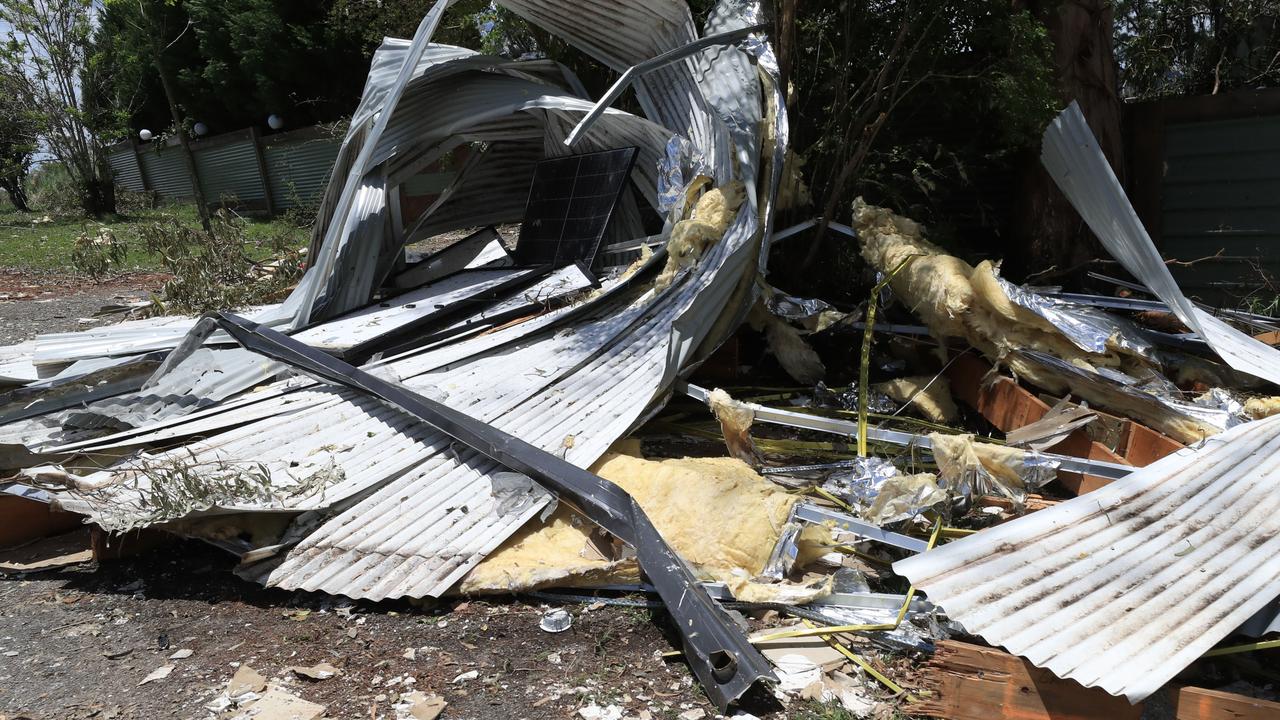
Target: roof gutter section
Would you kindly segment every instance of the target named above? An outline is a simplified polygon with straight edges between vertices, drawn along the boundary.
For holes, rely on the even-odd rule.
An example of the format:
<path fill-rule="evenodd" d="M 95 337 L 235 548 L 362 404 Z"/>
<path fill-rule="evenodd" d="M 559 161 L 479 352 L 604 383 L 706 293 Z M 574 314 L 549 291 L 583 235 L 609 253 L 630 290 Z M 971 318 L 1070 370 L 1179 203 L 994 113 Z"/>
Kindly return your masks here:
<path fill-rule="evenodd" d="M 1119 182 L 1098 145 L 1077 103 L 1073 103 L 1051 123 L 1044 136 L 1041 159 L 1046 169 L 1110 254 L 1167 305 L 1188 327 L 1197 332 L 1221 358 L 1236 369 L 1280 385 L 1280 351 L 1237 330 L 1218 318 L 1195 306 L 1181 291 L 1127 198 Z"/>
<path fill-rule="evenodd" d="M 686 658 L 711 698 L 723 711 L 759 680 L 777 681 L 769 666 L 734 623 L 706 593 L 682 559 L 667 544 L 632 497 L 616 485 L 505 432 L 416 393 L 402 385 L 388 382 L 280 333 L 229 313 L 208 315 L 200 322 L 207 327 L 217 324 L 244 347 L 337 384 L 363 391 L 417 418 L 493 460 L 542 483 L 603 528 L 636 549 L 638 565 L 656 587 L 681 633 Z"/>

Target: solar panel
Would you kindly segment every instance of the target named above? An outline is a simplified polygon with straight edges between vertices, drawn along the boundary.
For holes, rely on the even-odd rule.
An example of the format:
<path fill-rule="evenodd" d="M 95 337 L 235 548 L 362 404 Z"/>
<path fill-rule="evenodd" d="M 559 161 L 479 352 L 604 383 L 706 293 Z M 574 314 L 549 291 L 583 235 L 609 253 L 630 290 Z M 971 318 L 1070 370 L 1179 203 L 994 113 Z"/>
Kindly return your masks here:
<path fill-rule="evenodd" d="M 519 238 L 514 254 L 521 265 L 548 264 L 558 267 L 580 261 L 590 268 L 600 247 L 604 233 L 638 153 L 637 147 L 619 149 L 543 160 L 536 166 Z"/>

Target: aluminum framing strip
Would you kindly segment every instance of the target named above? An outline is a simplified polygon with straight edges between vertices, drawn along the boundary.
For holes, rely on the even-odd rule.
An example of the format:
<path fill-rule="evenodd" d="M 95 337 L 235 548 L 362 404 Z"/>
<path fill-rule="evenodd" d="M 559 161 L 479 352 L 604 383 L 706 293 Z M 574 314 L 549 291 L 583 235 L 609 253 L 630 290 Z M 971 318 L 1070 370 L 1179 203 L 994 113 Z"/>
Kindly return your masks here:
<path fill-rule="evenodd" d="M 388 382 L 271 329 L 227 312 L 206 315 L 200 322 L 206 334 L 217 325 L 247 349 L 318 376 L 330 382 L 364 392 L 420 420 L 496 462 L 531 477 L 580 510 L 588 518 L 635 549 L 639 565 L 659 593 L 679 628 L 686 658 L 708 694 L 722 711 L 760 680 L 778 682 L 768 663 L 730 618 L 705 592 L 687 565 L 664 540 L 634 499 L 618 486 L 518 438 L 395 383 Z"/>
<path fill-rule="evenodd" d="M 432 311 L 388 332 L 369 338 L 350 347 L 340 353 L 344 360 L 364 362 L 378 352 L 397 354 L 407 348 L 405 340 L 426 329 L 491 306 L 511 295 L 534 285 L 549 276 L 553 269 L 551 265 L 532 266 L 527 272 L 515 275 L 473 296 L 443 307 L 438 307 Z"/>
<path fill-rule="evenodd" d="M 1210 313 L 1236 320 L 1263 330 L 1272 331 L 1280 331 L 1279 319 L 1269 316 L 1245 312 L 1227 308 L 1218 308 L 1192 300 L 1193 304 Z M 1091 278 L 1114 284 L 1122 288 L 1153 295 L 1152 291 L 1144 285 L 1127 281 L 1092 271 L 1087 274 Z M 1161 307 L 1168 308 L 1167 304 L 1161 301 L 1151 301 Z"/>
<path fill-rule="evenodd" d="M 635 79 L 652 71 L 680 61 L 712 46 L 733 44 L 745 39 L 754 33 L 766 31 L 769 25 L 758 24 L 700 38 L 681 47 L 670 50 L 638 64 L 629 67 L 596 103 L 586 115 L 582 118 L 565 139 L 564 144 L 569 147 L 573 146 L 578 140 L 614 102 Z"/>
<path fill-rule="evenodd" d="M 782 230 L 776 231 L 772 234 L 772 242 L 778 242 L 799 234 L 816 226 L 820 220 L 819 218 L 813 218 L 791 226 Z M 833 230 L 852 238 L 857 238 L 856 232 L 849 226 L 833 221 L 828 224 L 828 230 Z"/>
<path fill-rule="evenodd" d="M 763 475 L 782 475 L 796 473 L 819 472 L 817 471 L 847 469 L 856 467 L 856 461 L 850 460 L 844 460 L 828 463 L 813 464 L 790 466 L 763 467 L 758 471 Z"/>
<path fill-rule="evenodd" d="M 858 430 L 855 422 L 760 406 L 752 403 L 744 403 L 752 408 L 757 421 L 830 433 L 850 437 L 856 437 Z M 1097 460 L 1089 460 L 1052 453 L 1039 453 L 1044 457 L 1058 463 L 1058 470 L 1092 475 L 1113 480 L 1125 477 L 1137 469 L 1131 466 Z M 912 446 L 931 451 L 931 443 L 927 436 L 869 426 L 866 431 L 867 440 L 901 446 Z M 709 403 L 709 393 L 706 389 L 687 383 L 677 387 L 689 396 L 705 404 Z"/>
<path fill-rule="evenodd" d="M 873 540 L 917 553 L 925 552 L 928 548 L 928 541 L 885 530 L 875 525 L 858 519 L 848 514 L 826 508 L 810 503 L 799 503 L 794 506 L 793 516 L 800 520 L 818 525 L 833 523 L 836 528 Z"/>

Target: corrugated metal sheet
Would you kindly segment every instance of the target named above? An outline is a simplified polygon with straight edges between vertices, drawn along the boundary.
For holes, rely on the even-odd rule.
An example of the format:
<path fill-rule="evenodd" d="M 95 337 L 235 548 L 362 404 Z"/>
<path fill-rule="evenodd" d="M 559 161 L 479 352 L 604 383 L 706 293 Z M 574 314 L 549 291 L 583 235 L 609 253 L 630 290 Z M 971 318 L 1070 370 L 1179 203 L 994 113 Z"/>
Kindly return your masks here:
<path fill-rule="evenodd" d="M 134 192 L 142 192 L 146 190 L 140 171 L 139 161 L 133 145 L 124 145 L 108 153 L 108 161 L 112 170 L 114 184 Z"/>
<path fill-rule="evenodd" d="M 1280 115 L 1220 121 L 1171 124 L 1165 127 L 1164 177 L 1162 184 L 1162 226 L 1161 249 L 1165 255 L 1185 260 L 1208 257 L 1222 251 L 1224 259 L 1202 261 L 1193 268 L 1174 268 L 1174 274 L 1188 291 L 1220 294 L 1224 288 L 1257 287 L 1258 275 L 1249 262 L 1257 262 L 1272 273 L 1280 276 L 1280 193 Z"/>
<path fill-rule="evenodd" d="M 33 361 L 38 366 L 50 365 L 54 366 L 101 357 L 128 355 L 174 347 L 194 325 L 195 318 L 180 316 L 163 316 L 126 321 L 114 325 L 82 331 L 63 333 L 52 333 L 39 336 L 34 341 Z M 246 309 L 245 314 L 252 317 L 275 309 L 278 305 L 265 305 Z"/>
<path fill-rule="evenodd" d="M 201 148 L 197 143 L 193 153 L 205 198 L 211 203 L 227 200 L 252 201 L 265 201 L 266 197 L 254 149 L 254 139 L 247 137 L 242 140 L 218 145 L 208 148 Z"/>
<path fill-rule="evenodd" d="M 1280 588 L 1280 469 L 1280 416 L 1238 426 L 1208 440 L 1202 448 L 1182 450 L 1096 491 L 894 564 L 894 572 L 906 576 L 966 629 L 1059 675 L 1136 701 L 1144 699 L 1267 604 Z"/>
<path fill-rule="evenodd" d="M 317 204 L 323 194 L 341 144 L 335 140 L 313 140 L 288 143 L 266 144 L 263 151 L 274 207 L 279 210 Z"/>
<path fill-rule="evenodd" d="M 194 197 L 188 171 L 180 149 L 170 147 L 162 148 L 154 143 L 141 150 L 139 155 L 150 189 L 164 199 L 182 199 Z"/>
<path fill-rule="evenodd" d="M 663 0 L 639 3 L 626 0 L 585 0 L 571 4 L 552 0 L 511 0 L 501 4 L 533 23 L 559 36 L 619 73 L 634 65 L 667 51 L 686 45 L 699 36 L 688 7 L 684 0 Z M 658 69 L 638 79 L 633 86 L 645 117 L 686 137 L 701 153 L 714 172 L 718 184 L 727 183 L 732 176 L 732 152 L 727 129 L 709 103 L 706 92 L 695 80 L 696 59 L 688 58 L 679 63 Z M 743 2 L 734 9 L 740 14 L 758 12 L 753 3 Z"/>
<path fill-rule="evenodd" d="M 296 334 L 297 339 L 313 347 L 329 350 L 343 350 L 393 331 L 418 319 L 460 302 L 464 302 L 513 278 L 530 274 L 532 269 L 503 268 L 495 270 L 475 270 L 462 272 L 442 279 L 426 287 L 403 294 L 389 301 L 358 310 Z"/>
<path fill-rule="evenodd" d="M 576 329 L 568 338 L 558 334 L 524 347 L 519 354 L 489 356 L 442 375 L 429 374 L 405 381 L 410 387 L 450 392 L 444 401 L 550 452 L 564 453 L 566 459 L 585 468 L 641 417 L 658 392 L 672 348 L 671 323 L 710 282 L 734 243 L 726 242 L 692 282 L 686 284 L 674 297 L 666 296 Z M 485 495 L 487 482 L 476 476 L 476 459 L 464 454 L 457 459 L 439 454 L 427 462 L 422 476 L 410 474 L 393 481 L 308 536 L 281 564 L 259 579 L 286 589 L 309 589 L 371 599 L 443 593 L 483 556 L 477 549 L 509 535 L 523 520 L 482 512 L 486 507 L 458 503 L 457 497 Z M 479 384 L 500 382 L 493 392 L 503 393 L 501 378 L 527 373 L 530 368 L 552 380 L 504 412 L 489 414 L 490 398 L 469 405 L 455 401 L 455 394 Z M 753 224 L 746 214 L 739 216 L 739 233 Z M 457 537 L 484 539 L 472 547 L 455 541 Z M 583 351 L 590 360 L 582 363 Z"/>

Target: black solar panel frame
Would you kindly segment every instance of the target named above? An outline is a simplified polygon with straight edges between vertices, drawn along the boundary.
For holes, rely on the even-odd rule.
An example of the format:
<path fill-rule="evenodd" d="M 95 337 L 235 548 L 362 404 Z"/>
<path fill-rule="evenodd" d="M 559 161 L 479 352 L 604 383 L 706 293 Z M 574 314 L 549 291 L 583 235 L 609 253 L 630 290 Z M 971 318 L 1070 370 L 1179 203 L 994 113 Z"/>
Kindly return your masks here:
<path fill-rule="evenodd" d="M 592 267 L 602 244 L 605 233 L 627 184 L 639 151 L 636 146 L 541 160 L 536 166 L 518 242 L 513 253 L 519 265 L 548 265 L 560 267 L 576 262 Z"/>

